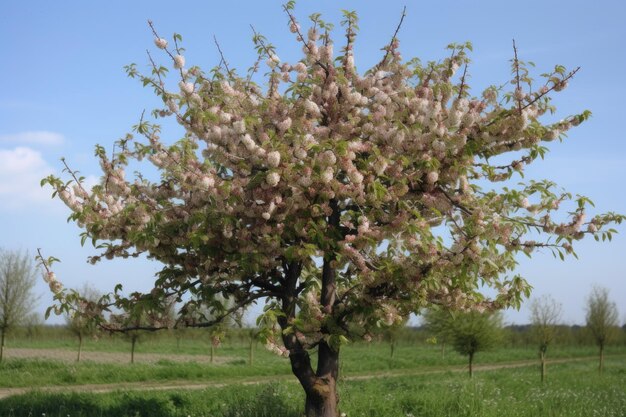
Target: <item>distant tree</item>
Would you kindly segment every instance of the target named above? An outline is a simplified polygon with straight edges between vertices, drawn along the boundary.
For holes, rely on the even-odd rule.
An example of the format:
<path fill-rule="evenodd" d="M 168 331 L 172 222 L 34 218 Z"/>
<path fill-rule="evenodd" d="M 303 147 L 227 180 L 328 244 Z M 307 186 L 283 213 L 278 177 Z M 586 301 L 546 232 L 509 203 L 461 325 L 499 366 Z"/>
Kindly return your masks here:
<path fill-rule="evenodd" d="M 146 337 L 146 335 L 154 331 L 154 327 L 172 327 L 173 323 L 172 314 L 173 302 L 173 298 L 167 298 L 158 303 L 148 303 L 141 309 L 137 309 L 129 313 L 127 312 L 119 314 L 112 314 L 109 320 L 112 324 L 123 323 L 130 324 L 132 328 L 123 333 L 123 337 L 131 343 L 131 357 L 130 362 L 134 364 L 134 359 L 136 346 L 139 341 Z"/>
<path fill-rule="evenodd" d="M 248 329 L 247 333 L 249 344 L 249 365 L 252 366 L 254 362 L 254 350 L 255 350 L 258 339 L 259 333 L 259 329 L 254 327 L 252 327 Z"/>
<path fill-rule="evenodd" d="M 80 291 L 82 298 L 76 300 L 74 307 L 66 316 L 66 321 L 68 329 L 78 338 L 78 349 L 76 361 L 78 362 L 81 360 L 82 348 L 85 337 L 94 336 L 98 330 L 95 322 L 89 319 L 90 315 L 90 311 L 96 307 L 98 301 L 101 296 L 97 290 L 89 284 L 85 284 Z"/>
<path fill-rule="evenodd" d="M 615 303 L 609 300 L 609 291 L 605 288 L 595 286 L 592 291 L 587 300 L 586 326 L 593 337 L 596 344 L 599 348 L 599 372 L 603 373 L 604 357 L 604 349 L 606 345 L 615 335 L 618 325 L 618 311 Z"/>
<path fill-rule="evenodd" d="M 210 304 L 204 304 L 198 300 L 184 306 L 180 316 L 183 318 L 182 325 L 189 327 L 194 327 L 196 322 L 216 322 L 209 327 L 210 347 L 210 363 L 214 363 L 215 355 L 215 350 L 220 346 L 228 328 L 241 327 L 243 316 L 243 309 L 235 310 L 222 320 L 216 320 L 216 318 L 223 314 L 225 310 L 233 308 L 234 302 L 221 296 L 217 296 L 215 302 Z"/>
<path fill-rule="evenodd" d="M 539 345 L 539 350 L 541 365 L 541 382 L 544 382 L 546 371 L 546 354 L 549 344 L 554 340 L 557 330 L 557 326 L 562 314 L 562 306 L 548 295 L 535 299 L 530 305 L 532 329 L 533 338 Z"/>
<path fill-rule="evenodd" d="M 24 326 L 26 333 L 27 338 L 31 341 L 37 336 L 41 333 L 41 329 L 43 325 L 43 321 L 41 315 L 35 312 L 29 314 L 25 319 Z"/>
<path fill-rule="evenodd" d="M 10 251 L 0 249 L 0 363 L 4 355 L 6 333 L 15 327 L 26 323 L 31 314 L 36 301 L 33 291 L 36 282 L 37 270 L 28 252 Z"/>
<path fill-rule="evenodd" d="M 473 371 L 473 363 L 474 357 L 477 352 L 489 350 L 496 346 L 501 339 L 502 319 L 500 313 L 482 313 L 475 311 L 468 312 L 457 312 L 452 315 L 449 325 L 450 333 L 450 338 L 453 348 L 459 353 L 468 357 L 469 365 L 469 376 L 472 377 Z"/>
<path fill-rule="evenodd" d="M 390 349 L 390 359 L 393 359 L 394 357 L 398 342 L 401 336 L 403 331 L 406 327 L 406 319 L 401 322 L 385 328 L 382 335 L 384 340 L 388 342 Z"/>
<path fill-rule="evenodd" d="M 427 331 L 434 337 L 435 342 L 441 346 L 441 352 L 442 358 L 444 358 L 446 345 L 450 339 L 452 317 L 450 311 L 443 309 L 433 309 L 426 309 L 423 314 L 423 321 Z"/>

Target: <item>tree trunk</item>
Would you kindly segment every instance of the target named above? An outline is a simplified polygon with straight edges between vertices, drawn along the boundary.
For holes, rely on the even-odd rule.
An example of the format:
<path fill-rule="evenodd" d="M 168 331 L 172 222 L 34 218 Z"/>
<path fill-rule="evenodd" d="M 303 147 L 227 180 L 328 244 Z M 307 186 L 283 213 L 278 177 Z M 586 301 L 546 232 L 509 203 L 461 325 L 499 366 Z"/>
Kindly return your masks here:
<path fill-rule="evenodd" d="M 442 359 L 445 359 L 445 348 L 446 346 L 445 341 L 441 343 L 441 355 Z"/>
<path fill-rule="evenodd" d="M 318 345 L 318 353 L 317 370 L 313 370 L 307 346 L 300 342 L 296 336 L 295 332 L 282 332 L 283 343 L 289 353 L 292 371 L 300 383 L 305 393 L 305 417 L 338 417 L 338 407 L 339 397 L 337 391 L 337 381 L 339 373 L 339 348 L 330 346 L 326 340 L 322 339 Z M 302 264 L 298 262 L 292 262 L 284 266 L 285 288 L 281 298 L 284 316 L 278 317 L 278 323 L 283 330 L 287 329 L 296 315 L 296 304 L 298 296 L 297 288 L 302 268 Z M 324 253 L 322 270 L 320 298 L 320 305 L 325 314 L 332 317 L 337 295 L 336 290 L 336 271 L 334 265 L 337 256 L 332 250 Z M 340 211 L 337 201 L 331 199 L 330 204 L 333 213 L 328 217 L 328 236 L 335 236 L 339 235 Z M 331 335 L 331 330 L 323 326 L 321 330 L 322 334 Z"/>
<path fill-rule="evenodd" d="M 82 335 L 79 334 L 78 337 L 79 341 L 77 357 L 76 361 L 79 362 L 80 362 L 81 359 L 82 343 L 83 342 Z"/>
<path fill-rule="evenodd" d="M 252 337 L 249 342 L 249 365 L 252 366 L 254 361 L 254 347 L 255 341 Z"/>
<path fill-rule="evenodd" d="M 336 381 L 318 379 L 311 390 L 306 393 L 305 412 L 305 417 L 338 417 L 338 396 L 336 390 Z"/>
<path fill-rule="evenodd" d="M 305 417 L 337 417 L 339 399 L 336 387 L 339 371 L 339 350 L 330 346 L 326 341 L 322 340 L 318 346 L 318 362 L 315 376 L 309 380 L 307 384 L 302 384 L 306 394 L 305 409 Z M 337 255 L 332 252 L 325 252 L 322 269 L 322 284 L 320 298 L 322 309 L 332 315 L 336 299 L 336 271 L 333 265 Z M 337 201 L 331 200 L 329 204 L 333 213 L 328 217 L 329 235 L 336 233 L 340 222 L 340 211 Z M 322 328 L 323 332 L 327 329 Z"/>
<path fill-rule="evenodd" d="M 1 334 L 0 339 L 1 337 L 0 344 L 0 364 L 2 361 L 4 356 L 5 344 L 5 334 L 6 332 L 4 328 L 1 331 L 0 329 Z"/>
<path fill-rule="evenodd" d="M 214 363 L 215 347 L 211 342 L 210 351 L 210 363 L 212 364 Z"/>
<path fill-rule="evenodd" d="M 134 363 L 134 355 L 135 351 L 136 339 L 135 337 L 132 337 L 131 342 L 131 364 Z"/>
<path fill-rule="evenodd" d="M 469 377 L 472 378 L 473 374 L 473 370 L 472 365 L 473 367 L 473 360 L 474 354 L 473 352 L 469 354 Z"/>
<path fill-rule="evenodd" d="M 396 341 L 392 340 L 390 346 L 390 359 L 392 359 L 394 358 L 395 348 L 395 342 Z"/>
<path fill-rule="evenodd" d="M 311 369 L 308 354 L 290 356 L 292 363 L 292 369 L 300 381 L 304 389 L 306 397 L 305 404 L 305 417 L 338 417 L 338 406 L 339 398 L 336 385 L 339 372 L 339 352 L 335 350 L 325 342 L 321 342 L 318 349 L 318 366 L 314 374 Z"/>
<path fill-rule="evenodd" d="M 541 368 L 541 383 L 544 383 L 546 370 L 546 360 L 545 353 L 542 349 L 540 352 Z"/>
<path fill-rule="evenodd" d="M 600 344 L 600 348 L 599 369 L 599 373 L 602 374 L 603 372 L 604 353 L 604 344 Z"/>

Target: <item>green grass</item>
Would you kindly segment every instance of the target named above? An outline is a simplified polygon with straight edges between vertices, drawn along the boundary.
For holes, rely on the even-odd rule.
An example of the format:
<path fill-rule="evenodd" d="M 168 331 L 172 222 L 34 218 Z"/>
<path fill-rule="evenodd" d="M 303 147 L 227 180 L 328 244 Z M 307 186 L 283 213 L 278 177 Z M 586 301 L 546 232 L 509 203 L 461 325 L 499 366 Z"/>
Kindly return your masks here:
<path fill-rule="evenodd" d="M 289 360 L 275 356 L 259 345 L 255 352 L 254 366 L 248 366 L 248 348 L 242 345 L 230 345 L 217 349 L 216 354 L 226 359 L 215 364 L 196 362 L 177 362 L 165 359 L 154 363 L 99 363 L 88 361 L 77 363 L 66 363 L 52 360 L 22 359 L 9 358 L 0 364 L 0 387 L 31 387 L 55 385 L 100 384 L 127 382 L 158 381 L 164 382 L 184 380 L 207 383 L 238 379 L 248 379 L 260 376 L 291 376 Z M 447 352 L 444 358 L 437 346 L 425 345 L 400 345 L 395 351 L 394 358 L 390 357 L 389 345 L 382 343 L 347 345 L 341 352 L 341 374 L 354 375 L 388 371 L 411 371 L 445 369 L 450 366 L 466 366 L 466 359 L 452 351 Z M 503 348 L 490 352 L 478 353 L 475 364 L 500 363 L 537 359 L 537 353 L 534 349 Z M 593 347 L 572 348 L 555 346 L 548 351 L 549 359 L 595 356 L 597 350 Z M 188 349 L 179 348 L 178 353 L 192 354 L 208 356 L 208 350 L 201 351 L 202 341 L 188 341 Z M 100 347 L 115 349 L 123 347 L 128 348 L 127 343 L 119 340 L 110 340 Z M 626 354 L 624 347 L 610 347 L 606 354 Z M 167 353 L 171 347 L 166 343 L 152 346 L 162 349 L 161 353 Z M 149 344 L 139 351 L 151 351 Z"/>
<path fill-rule="evenodd" d="M 250 367 L 243 361 L 235 361 L 231 363 L 222 365 L 198 364 L 191 362 L 177 362 L 162 360 L 152 364 L 109 364 L 89 362 L 83 362 L 75 364 L 69 364 L 58 361 L 23 359 L 8 360 L 0 366 L 0 387 L 31 387 L 57 385 L 102 384 L 126 382 L 159 381 L 163 382 L 180 380 L 210 382 L 218 382 L 226 379 L 278 375 L 289 375 L 289 364 L 277 357 L 275 362 L 268 362 Z"/>
<path fill-rule="evenodd" d="M 538 381 L 538 372 L 533 367 L 479 372 L 472 381 L 462 375 L 434 375 L 419 378 L 411 377 L 389 378 L 378 381 L 357 381 L 348 383 L 342 396 L 344 409 L 349 416 L 422 416 L 426 417 L 457 416 L 478 416 L 482 417 L 513 416 L 517 417 L 546 416 L 588 417 L 593 416 L 626 416 L 626 366 L 623 360 L 611 360 L 606 374 L 601 377 L 596 373 L 595 364 L 581 363 L 554 365 L 550 369 L 549 381 L 542 386 Z"/>
<path fill-rule="evenodd" d="M 344 381 L 340 382 L 341 410 L 349 417 L 363 416 L 380 417 L 524 417 L 547 416 L 586 417 L 626 417 L 626 362 L 622 359 L 608 359 L 604 376 L 598 376 L 594 363 L 584 362 L 552 365 L 545 385 L 538 384 L 538 371 L 532 367 L 478 372 L 472 380 L 461 374 L 451 373 L 383 378 L 361 381 Z M 271 384 L 252 386 L 232 386 L 196 391 L 146 392 L 119 392 L 107 394 L 58 394 L 34 393 L 13 397 L 0 401 L 0 415 L 10 417 L 107 417 L 271 417 L 301 417 L 304 396 L 296 383 L 279 382 Z"/>

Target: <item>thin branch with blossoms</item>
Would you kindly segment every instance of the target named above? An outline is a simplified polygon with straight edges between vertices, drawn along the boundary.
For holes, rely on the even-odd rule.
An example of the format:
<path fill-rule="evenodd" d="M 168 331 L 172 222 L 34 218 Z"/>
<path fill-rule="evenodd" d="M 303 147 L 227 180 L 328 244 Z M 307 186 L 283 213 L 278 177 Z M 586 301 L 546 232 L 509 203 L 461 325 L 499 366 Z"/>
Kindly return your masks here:
<path fill-rule="evenodd" d="M 547 87 L 547 81 L 545 85 L 545 89 L 540 90 L 540 92 L 531 100 L 522 107 L 522 111 L 523 110 L 535 104 L 539 100 L 549 94 L 549 93 L 558 89 L 560 90 L 566 86 L 568 81 L 581 69 L 581 67 L 577 67 L 566 75 L 559 83 L 553 83 L 552 87 Z"/>
<path fill-rule="evenodd" d="M 385 53 L 383 57 L 379 62 L 379 63 L 374 66 L 373 71 L 374 72 L 378 71 L 386 62 L 389 55 L 394 48 L 395 50 L 394 44 L 397 40 L 397 36 L 403 23 L 406 16 L 406 6 L 404 6 L 401 15 L 399 22 L 389 43 L 385 49 Z"/>
<path fill-rule="evenodd" d="M 185 79 L 185 74 L 183 73 L 184 59 L 179 53 L 176 57 L 168 50 L 166 45 L 162 46 L 164 47 L 158 47 L 164 50 L 171 59 L 176 65 L 175 66 L 179 71 L 183 83 Z M 155 41 L 158 45 L 158 41 L 163 41 L 164 39 L 159 36 L 151 20 L 147 20 L 148 24 L 152 32 L 155 37 Z M 174 39 L 176 52 L 178 53 L 180 51 L 175 35 Z"/>
<path fill-rule="evenodd" d="M 293 28 L 297 34 L 297 39 L 302 42 L 304 46 L 312 57 L 314 55 L 312 50 L 308 43 L 306 42 L 304 37 L 300 31 L 300 27 L 295 17 L 291 12 L 289 8 L 285 5 L 282 5 L 284 12 L 288 15 L 291 22 L 294 25 Z M 315 63 L 321 67 L 327 74 L 329 70 L 328 66 L 319 60 L 315 58 Z"/>

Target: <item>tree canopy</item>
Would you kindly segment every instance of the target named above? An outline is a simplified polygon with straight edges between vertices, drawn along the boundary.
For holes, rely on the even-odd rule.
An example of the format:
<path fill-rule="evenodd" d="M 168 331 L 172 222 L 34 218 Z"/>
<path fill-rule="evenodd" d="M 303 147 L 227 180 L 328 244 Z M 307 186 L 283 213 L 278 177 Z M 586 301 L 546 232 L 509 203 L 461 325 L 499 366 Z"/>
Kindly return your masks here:
<path fill-rule="evenodd" d="M 6 333 L 15 327 L 25 324 L 33 318 L 33 311 L 37 298 L 33 292 L 37 277 L 38 271 L 28 253 L 0 248 L 0 362 L 3 358 Z"/>
<path fill-rule="evenodd" d="M 586 312 L 586 325 L 600 351 L 599 372 L 603 373 L 604 349 L 606 345 L 618 333 L 618 312 L 616 304 L 609 299 L 609 291 L 605 288 L 594 286 L 587 299 Z"/>
<path fill-rule="evenodd" d="M 519 305 L 531 286 L 514 272 L 517 254 L 547 248 L 560 257 L 573 252 L 572 243 L 587 234 L 604 239 L 614 232 L 606 226 L 623 218 L 613 213 L 588 216 L 589 199 L 564 192 L 547 179 L 511 187 L 495 184 L 519 179 L 525 167 L 545 155 L 544 142 L 564 139 L 567 131 L 590 117 L 588 110 L 553 123 L 543 123 L 544 114 L 555 112 L 550 96 L 565 89 L 576 72 L 558 66 L 533 81 L 530 64 L 519 59 L 514 45 L 511 82 L 491 86 L 475 97 L 469 87 L 471 43 L 448 45 L 445 58 L 435 62 L 402 59 L 398 34 L 404 14 L 377 64 L 368 69 L 359 68 L 353 49 L 359 27 L 355 12 L 344 12 L 342 37 L 334 43 L 331 24 L 312 14 L 308 31 L 301 28 L 290 1 L 284 7 L 291 31 L 302 50 L 302 58 L 295 63 L 282 62 L 275 47 L 257 31 L 252 36 L 258 59 L 243 76 L 229 66 L 218 44 L 219 65 L 207 71 L 186 63 L 180 34 L 166 41 L 150 23 L 163 66 L 149 54 L 152 70 L 145 75 L 132 63 L 126 73 L 154 91 L 164 104 L 145 117 L 109 151 L 98 145 L 95 152 L 103 172 L 100 183 L 88 190 L 82 178 L 66 163 L 67 180 L 51 176 L 44 180 L 72 211 L 71 217 L 84 231 L 81 238 L 102 249 L 90 261 L 145 255 L 164 264 L 149 292 L 123 295 L 121 286 L 101 300 L 100 324 L 111 329 L 137 328 L 131 323 L 106 323 L 107 309 L 146 310 L 159 308 L 164 298 L 174 296 L 180 304 L 180 321 L 200 303 L 213 309 L 216 319 L 255 303 L 266 302 L 260 321 L 268 348 L 290 357 L 294 372 L 312 399 L 320 386 L 336 379 L 339 344 L 395 323 L 432 304 L 460 310 L 492 310 Z M 161 137 L 160 118 L 174 118 L 186 131 L 178 141 Z M 62 311 L 77 294 L 57 287 L 55 311 Z M 151 180 L 149 167 L 131 177 L 127 170 L 147 163 L 161 175 Z M 313 371 L 307 350 L 318 347 L 318 370 Z M 496 297 L 485 297 L 482 287 L 495 288 Z M 259 71 L 265 71 L 265 83 L 257 83 Z M 567 207 L 568 213 L 559 215 L 559 207 Z M 212 326 L 213 320 L 193 325 Z"/>

